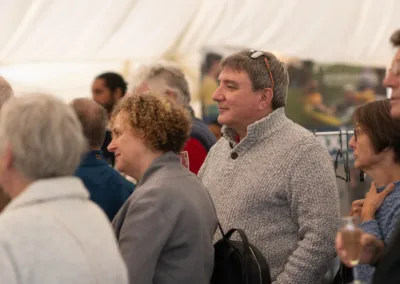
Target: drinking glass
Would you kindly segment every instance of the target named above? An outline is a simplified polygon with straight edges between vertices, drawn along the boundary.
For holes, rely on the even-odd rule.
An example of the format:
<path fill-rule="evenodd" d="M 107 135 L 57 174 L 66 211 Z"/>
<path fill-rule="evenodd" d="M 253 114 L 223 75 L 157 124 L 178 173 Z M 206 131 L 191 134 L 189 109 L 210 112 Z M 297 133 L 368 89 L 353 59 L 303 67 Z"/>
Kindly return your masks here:
<path fill-rule="evenodd" d="M 341 217 L 341 224 L 340 231 L 342 235 L 343 245 L 344 249 L 347 251 L 349 259 L 350 259 L 350 263 L 353 267 L 353 280 L 352 284 L 363 284 L 366 283 L 358 279 L 357 266 L 359 263 L 362 251 L 361 240 L 362 230 L 359 226 L 360 220 L 358 216 L 350 216 L 346 217 Z"/>
<path fill-rule="evenodd" d="M 180 161 L 182 165 L 188 169 L 189 169 L 189 158 L 188 153 L 187 151 L 183 151 L 179 153 Z"/>

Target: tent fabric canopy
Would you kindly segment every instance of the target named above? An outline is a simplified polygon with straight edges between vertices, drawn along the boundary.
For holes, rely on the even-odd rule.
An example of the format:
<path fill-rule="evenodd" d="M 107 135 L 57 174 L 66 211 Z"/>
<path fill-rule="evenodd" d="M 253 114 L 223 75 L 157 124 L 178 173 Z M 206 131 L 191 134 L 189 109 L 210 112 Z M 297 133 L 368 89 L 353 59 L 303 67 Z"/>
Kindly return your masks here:
<path fill-rule="evenodd" d="M 145 0 L 0 0 L 0 73 L 11 81 L 22 92 L 29 89 L 54 91 L 63 95 L 76 91 L 80 94 L 68 94 L 69 98 L 89 94 L 91 81 L 96 74 L 108 70 L 115 70 L 127 76 L 140 64 L 163 59 L 174 61 L 186 71 L 194 89 L 199 76 L 202 53 L 205 48 L 220 47 L 249 48 L 272 51 L 284 56 L 315 60 L 320 62 L 357 64 L 376 66 L 387 66 L 390 62 L 393 51 L 388 39 L 395 29 L 400 28 L 400 18 L 395 12 L 400 10 L 400 1 L 394 0 L 337 0 L 333 1 L 303 0 Z"/>

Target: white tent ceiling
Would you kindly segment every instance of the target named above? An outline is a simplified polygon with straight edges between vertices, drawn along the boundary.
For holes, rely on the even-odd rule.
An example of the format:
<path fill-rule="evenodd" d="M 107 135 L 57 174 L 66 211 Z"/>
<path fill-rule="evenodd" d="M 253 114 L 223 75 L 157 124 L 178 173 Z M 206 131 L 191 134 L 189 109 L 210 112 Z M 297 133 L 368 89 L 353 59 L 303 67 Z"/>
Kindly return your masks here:
<path fill-rule="evenodd" d="M 390 62 L 393 51 L 389 43 L 390 34 L 400 26 L 400 1 L 394 0 L 186 0 L 0 0 L 0 73 L 12 82 L 16 89 L 23 92 L 33 89 L 51 91 L 68 98 L 89 94 L 91 81 L 95 75 L 106 70 L 116 70 L 127 76 L 137 64 L 163 59 L 175 61 L 187 72 L 194 86 L 199 74 L 201 57 L 203 48 L 224 46 L 253 48 L 273 51 L 283 55 L 316 60 L 322 62 L 341 62 L 367 65 L 384 66 Z"/>

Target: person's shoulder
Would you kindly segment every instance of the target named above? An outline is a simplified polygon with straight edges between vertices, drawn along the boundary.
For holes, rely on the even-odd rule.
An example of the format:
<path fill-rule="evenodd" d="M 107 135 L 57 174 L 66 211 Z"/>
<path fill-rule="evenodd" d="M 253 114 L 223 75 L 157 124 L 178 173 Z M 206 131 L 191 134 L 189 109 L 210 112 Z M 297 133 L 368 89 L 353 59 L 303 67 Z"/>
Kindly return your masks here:
<path fill-rule="evenodd" d="M 322 146 L 322 145 L 317 138 L 311 131 L 296 123 L 292 121 L 290 121 L 284 131 L 285 131 L 286 136 L 290 137 L 290 140 L 287 142 L 291 141 L 291 142 L 303 145 L 315 145 Z"/>
<path fill-rule="evenodd" d="M 36 208 L 32 206 L 27 206 L 29 207 L 11 208 L 6 207 L 4 211 L 0 215 L 0 239 L 7 239 L 11 240 L 20 238 L 21 236 L 33 231 L 37 223 L 43 223 L 48 221 L 42 220 L 46 218 L 46 216 L 42 214 Z"/>
<path fill-rule="evenodd" d="M 395 187 L 391 193 L 386 197 L 384 203 L 383 201 L 382 207 L 386 207 L 390 210 L 398 210 L 400 206 L 400 181 L 398 181 L 394 183 Z M 400 212 L 398 213 L 399 215 L 400 213 Z"/>
<path fill-rule="evenodd" d="M 106 170 L 109 171 L 110 177 L 109 182 L 110 186 L 122 188 L 131 188 L 130 192 L 131 191 L 132 192 L 135 187 L 135 184 L 130 181 L 124 176 L 119 172 L 116 169 L 109 167 L 110 168 Z"/>
<path fill-rule="evenodd" d="M 184 183 L 191 182 L 194 180 L 198 182 L 198 177 L 194 174 L 183 167 L 179 165 L 166 165 L 157 170 L 153 175 L 137 188 L 137 193 L 161 197 L 165 194 L 167 195 L 172 192 L 179 191 Z"/>
<path fill-rule="evenodd" d="M 216 138 L 214 134 L 211 131 L 206 123 L 200 119 L 193 116 L 192 121 L 192 126 L 190 136 L 194 138 L 196 138 L 201 141 L 205 139 L 210 140 L 207 142 L 213 144 L 216 142 Z"/>
<path fill-rule="evenodd" d="M 308 130 L 298 124 L 291 121 L 288 127 L 287 126 L 282 134 L 282 144 L 286 146 L 287 152 L 287 156 L 294 160 L 301 159 L 306 159 L 307 161 L 318 160 L 322 160 L 324 161 L 331 160 L 331 158 L 328 151 L 315 135 L 315 134 Z"/>
<path fill-rule="evenodd" d="M 190 137 L 186 142 L 184 148 L 184 150 L 188 151 L 193 152 L 196 154 L 197 151 L 202 150 L 206 151 L 206 149 L 203 145 L 200 140 L 194 137 Z"/>

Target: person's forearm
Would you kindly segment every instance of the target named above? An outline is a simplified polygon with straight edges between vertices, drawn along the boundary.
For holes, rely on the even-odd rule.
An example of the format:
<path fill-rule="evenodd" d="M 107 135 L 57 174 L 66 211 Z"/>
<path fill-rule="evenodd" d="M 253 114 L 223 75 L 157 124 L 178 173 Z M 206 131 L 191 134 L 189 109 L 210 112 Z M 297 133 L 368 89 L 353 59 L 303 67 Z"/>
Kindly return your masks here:
<path fill-rule="evenodd" d="M 367 233 L 376 237 L 377 240 L 382 240 L 383 238 L 382 233 L 379 226 L 378 222 L 374 219 L 366 221 L 363 221 L 360 225 L 361 229 L 366 233 Z"/>

